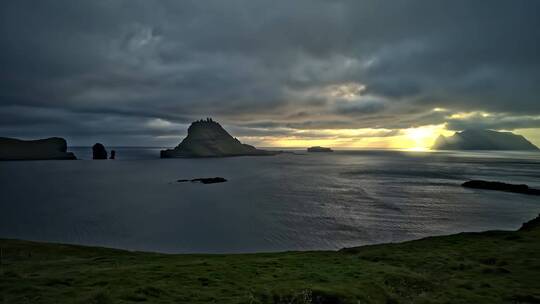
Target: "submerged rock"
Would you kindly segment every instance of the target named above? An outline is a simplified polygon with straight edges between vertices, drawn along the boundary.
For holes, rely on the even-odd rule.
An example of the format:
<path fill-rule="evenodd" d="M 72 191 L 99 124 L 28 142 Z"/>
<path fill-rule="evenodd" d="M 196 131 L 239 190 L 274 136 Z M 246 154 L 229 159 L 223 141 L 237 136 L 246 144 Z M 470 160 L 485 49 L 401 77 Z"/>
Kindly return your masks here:
<path fill-rule="evenodd" d="M 535 145 L 528 141 L 525 137 L 509 132 L 499 132 L 491 130 L 465 130 L 461 132 L 456 132 L 453 136 L 447 137 L 442 135 L 438 137 L 433 146 L 432 149 L 441 150 L 540 150 Z"/>
<path fill-rule="evenodd" d="M 0 160 L 75 160 L 76 156 L 71 152 L 67 152 L 67 143 L 65 139 L 57 137 L 53 137 L 44 139 L 32 140 L 22 140 L 11 138 L 0 137 Z"/>
<path fill-rule="evenodd" d="M 463 187 L 479 189 L 495 190 L 509 192 L 526 194 L 531 195 L 540 195 L 540 190 L 531 188 L 524 184 L 511 184 L 499 182 L 486 181 L 480 180 L 471 180 L 473 181 L 468 181 L 462 184 Z"/>
<path fill-rule="evenodd" d="M 161 158 L 210 157 L 245 156 L 274 155 L 280 152 L 261 150 L 246 144 L 242 144 L 239 140 L 233 137 L 218 123 L 210 119 L 193 122 L 188 129 L 188 134 L 176 148 L 172 149 L 162 150 L 160 154 Z"/>
<path fill-rule="evenodd" d="M 220 183 L 228 181 L 224 178 L 220 177 L 214 177 L 212 178 L 197 178 L 189 180 L 187 179 L 180 179 L 176 181 L 178 182 L 199 182 L 205 184 Z"/>
<path fill-rule="evenodd" d="M 93 158 L 94 160 L 98 160 L 107 159 L 107 152 L 104 146 L 100 143 L 96 143 L 92 148 L 93 154 Z"/>
<path fill-rule="evenodd" d="M 330 148 L 318 146 L 312 146 L 314 147 L 309 147 L 307 150 L 307 152 L 332 152 L 334 151 Z"/>

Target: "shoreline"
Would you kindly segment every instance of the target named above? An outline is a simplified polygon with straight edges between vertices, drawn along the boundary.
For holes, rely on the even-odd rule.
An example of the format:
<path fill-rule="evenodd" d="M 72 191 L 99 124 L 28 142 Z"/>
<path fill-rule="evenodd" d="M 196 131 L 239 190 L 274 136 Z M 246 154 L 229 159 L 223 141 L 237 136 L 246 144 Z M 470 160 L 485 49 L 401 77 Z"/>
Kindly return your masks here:
<path fill-rule="evenodd" d="M 437 236 L 399 243 L 391 243 L 348 248 L 337 251 L 296 251 L 273 253 L 224 254 L 165 254 L 83 246 L 0 239 L 1 256 L 0 267 L 0 299 L 5 303 L 126 303 L 137 302 L 166 303 L 182 302 L 189 303 L 332 303 L 457 303 L 536 303 L 540 301 L 540 283 L 537 279 L 540 275 L 540 216 L 517 231 L 466 232 L 444 236 Z"/>

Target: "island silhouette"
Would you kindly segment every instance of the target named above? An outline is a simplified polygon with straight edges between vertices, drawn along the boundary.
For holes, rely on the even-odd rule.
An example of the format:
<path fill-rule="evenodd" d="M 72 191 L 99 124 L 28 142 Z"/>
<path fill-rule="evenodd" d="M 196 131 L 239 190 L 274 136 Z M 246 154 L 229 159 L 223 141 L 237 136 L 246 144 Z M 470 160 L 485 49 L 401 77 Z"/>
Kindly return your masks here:
<path fill-rule="evenodd" d="M 67 143 L 65 139 L 57 137 L 53 137 L 44 139 L 32 140 L 23 140 L 11 138 L 0 137 L 0 160 L 74 160 L 78 158 L 71 152 L 67 152 Z"/>
<path fill-rule="evenodd" d="M 162 150 L 160 153 L 161 158 L 185 158 L 208 157 L 250 156 L 261 156 L 274 155 L 280 152 L 275 151 L 270 151 L 258 149 L 250 145 L 244 144 L 229 134 L 219 123 L 214 121 L 210 117 L 205 120 L 199 120 L 192 123 L 188 129 L 188 133 L 181 143 L 173 149 Z"/>
<path fill-rule="evenodd" d="M 331 148 L 318 146 L 313 146 L 308 148 L 307 147 L 307 152 L 333 152 L 333 150 Z"/>
<path fill-rule="evenodd" d="M 471 129 L 455 133 L 453 136 L 446 137 L 442 135 L 438 137 L 433 146 L 432 149 L 439 150 L 517 150 L 515 151 L 524 150 L 538 150 L 538 148 L 521 135 L 518 135 L 511 132 L 501 132 L 490 130 L 483 130 Z"/>

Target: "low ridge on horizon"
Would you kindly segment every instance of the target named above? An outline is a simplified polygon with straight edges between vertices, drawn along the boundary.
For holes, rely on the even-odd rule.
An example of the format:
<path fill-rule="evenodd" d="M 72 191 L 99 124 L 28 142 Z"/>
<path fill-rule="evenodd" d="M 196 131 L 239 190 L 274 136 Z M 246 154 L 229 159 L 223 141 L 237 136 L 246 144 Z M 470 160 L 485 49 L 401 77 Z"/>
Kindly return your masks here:
<path fill-rule="evenodd" d="M 74 160 L 78 158 L 71 152 L 67 152 L 67 143 L 64 138 L 54 137 L 32 140 L 23 140 L 12 138 L 0 137 L 0 160 Z"/>

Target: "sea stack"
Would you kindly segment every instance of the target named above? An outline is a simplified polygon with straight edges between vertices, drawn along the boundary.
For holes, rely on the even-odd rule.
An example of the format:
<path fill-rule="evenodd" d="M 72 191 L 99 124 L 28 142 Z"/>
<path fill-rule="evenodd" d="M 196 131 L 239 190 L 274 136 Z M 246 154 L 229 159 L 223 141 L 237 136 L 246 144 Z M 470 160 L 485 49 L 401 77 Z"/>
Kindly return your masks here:
<path fill-rule="evenodd" d="M 440 135 L 431 149 L 440 150 L 518 150 L 530 151 L 539 150 L 535 145 L 528 141 L 525 137 L 509 132 L 501 132 L 490 130 L 471 130 L 465 130 L 461 132 L 456 132 L 453 136 L 447 137 Z"/>
<path fill-rule="evenodd" d="M 248 156 L 273 155 L 279 152 L 261 150 L 247 144 L 243 144 L 237 139 L 233 137 L 218 123 L 209 118 L 205 120 L 201 120 L 193 122 L 188 129 L 188 134 L 176 148 L 161 151 L 161 158 L 185 158 L 208 157 Z"/>
<path fill-rule="evenodd" d="M 104 146 L 100 143 L 96 143 L 92 148 L 93 154 L 93 159 L 96 160 L 100 160 L 107 159 L 107 152 Z"/>
<path fill-rule="evenodd" d="M 11 138 L 0 137 L 0 160 L 75 160 L 76 156 L 72 153 L 67 151 L 67 143 L 65 139 L 57 137 L 53 137 L 44 139 L 32 140 L 22 140 Z"/>

